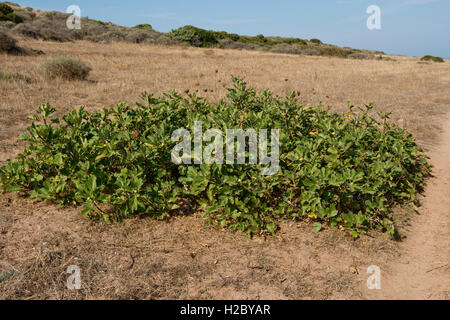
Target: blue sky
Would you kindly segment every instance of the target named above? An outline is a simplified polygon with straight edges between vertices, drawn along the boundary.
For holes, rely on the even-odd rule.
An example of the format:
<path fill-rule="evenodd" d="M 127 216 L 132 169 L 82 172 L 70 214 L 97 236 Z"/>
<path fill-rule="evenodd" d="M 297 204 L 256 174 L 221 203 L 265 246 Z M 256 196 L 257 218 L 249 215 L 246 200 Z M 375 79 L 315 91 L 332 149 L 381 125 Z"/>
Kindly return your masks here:
<path fill-rule="evenodd" d="M 450 0 L 270 0 L 224 0 L 220 1 L 208 0 L 163 0 L 159 1 L 149 0 L 69 0 L 16 0 L 22 6 L 30 6 L 37 9 L 65 11 L 69 5 L 78 5 L 81 9 L 81 15 L 104 21 L 110 21 L 118 25 L 132 26 L 142 23 L 150 23 L 156 30 L 166 32 L 178 27 L 189 24 L 208 29 L 221 30 L 246 35 L 254 35 L 258 34 L 307 38 L 318 38 L 327 43 L 364 49 L 382 50 L 388 53 L 418 56 L 429 54 L 450 58 Z M 366 10 L 369 5 L 378 5 L 381 10 L 381 30 L 368 30 L 366 23 L 368 16 Z"/>

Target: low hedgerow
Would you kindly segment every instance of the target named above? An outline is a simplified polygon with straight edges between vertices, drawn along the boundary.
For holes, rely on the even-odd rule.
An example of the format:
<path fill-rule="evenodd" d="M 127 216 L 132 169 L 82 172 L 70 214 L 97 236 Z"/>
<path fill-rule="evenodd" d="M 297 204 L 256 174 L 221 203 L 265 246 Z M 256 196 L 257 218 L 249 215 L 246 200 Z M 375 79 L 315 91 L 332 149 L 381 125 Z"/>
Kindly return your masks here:
<path fill-rule="evenodd" d="M 49 78 L 61 78 L 67 80 L 85 80 L 92 69 L 80 60 L 66 57 L 56 57 L 45 62 L 41 69 L 45 76 Z"/>
<path fill-rule="evenodd" d="M 21 138 L 28 142 L 26 149 L 0 169 L 0 184 L 3 191 L 21 191 L 33 198 L 52 200 L 64 205 L 84 205 L 82 213 L 94 219 L 103 219 L 108 222 L 120 220 L 128 216 L 143 215 L 164 218 L 179 213 L 179 208 L 189 202 L 211 223 L 252 234 L 276 231 L 279 222 L 284 219 L 294 220 L 305 219 L 314 221 L 314 230 L 318 231 L 325 224 L 347 230 L 355 237 L 374 228 L 396 235 L 390 208 L 396 205 L 415 200 L 430 170 L 426 157 L 409 132 L 388 122 L 389 114 L 380 112 L 376 118 L 369 115 L 372 105 L 355 109 L 352 105 L 346 114 L 331 112 L 322 106 L 312 107 L 301 105 L 294 93 L 282 99 L 268 91 L 259 92 L 248 88 L 243 80 L 234 78 L 234 88 L 230 88 L 226 99 L 214 104 L 195 95 L 184 96 L 171 91 L 159 99 L 148 93 L 141 96 L 146 103 L 133 108 L 123 102 L 112 108 L 90 113 L 82 107 L 72 111 L 61 118 L 54 117 L 54 109 L 48 104 L 43 104 L 32 118 L 32 124 Z M 261 175 L 262 164 L 185 164 L 177 165 L 171 161 L 171 152 L 178 141 L 172 141 L 172 133 L 181 127 L 192 131 L 195 121 L 202 121 L 204 132 L 211 127 L 223 131 L 228 128 L 279 129 L 280 152 L 278 173 L 272 175 Z"/>

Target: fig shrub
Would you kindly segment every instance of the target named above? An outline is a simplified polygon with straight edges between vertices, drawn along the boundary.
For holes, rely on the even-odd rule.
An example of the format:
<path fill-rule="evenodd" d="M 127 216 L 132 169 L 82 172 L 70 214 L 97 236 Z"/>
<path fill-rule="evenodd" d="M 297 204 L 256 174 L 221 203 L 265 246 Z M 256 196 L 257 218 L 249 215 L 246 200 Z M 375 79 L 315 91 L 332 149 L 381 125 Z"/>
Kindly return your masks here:
<path fill-rule="evenodd" d="M 325 226 L 337 227 L 357 237 L 375 228 L 395 236 L 396 232 L 391 210 L 393 206 L 414 202 L 430 172 L 430 166 L 422 148 L 418 146 L 410 133 L 388 121 L 389 113 L 380 112 L 372 117 L 372 105 L 357 108 L 349 104 L 349 112 L 341 113 L 332 112 L 321 105 L 314 107 L 302 105 L 294 93 L 282 98 L 266 90 L 260 92 L 248 87 L 242 79 L 233 77 L 234 87 L 229 89 L 226 98 L 215 104 L 193 94 L 184 95 L 171 91 L 160 97 L 145 93 L 141 96 L 144 102 L 134 107 L 124 103 L 92 113 L 81 107 L 59 118 L 54 116 L 55 109 L 44 103 L 32 117 L 28 132 L 20 137 L 28 143 L 25 150 L 0 168 L 0 183 L 2 191 L 19 192 L 32 198 L 45 199 L 65 205 L 83 205 L 81 213 L 93 219 L 102 219 L 108 222 L 119 221 L 128 216 L 143 215 L 162 219 L 178 214 L 188 203 L 193 212 L 202 214 L 208 223 L 252 234 L 276 233 L 280 220 L 313 220 L 313 230 L 318 231 Z M 171 152 L 176 143 L 171 138 L 173 132 L 180 128 L 192 129 L 195 121 L 202 121 L 204 130 L 215 128 L 224 131 L 228 128 L 279 129 L 279 170 L 275 175 L 261 176 L 262 164 L 185 164 L 177 165 L 171 161 Z"/>

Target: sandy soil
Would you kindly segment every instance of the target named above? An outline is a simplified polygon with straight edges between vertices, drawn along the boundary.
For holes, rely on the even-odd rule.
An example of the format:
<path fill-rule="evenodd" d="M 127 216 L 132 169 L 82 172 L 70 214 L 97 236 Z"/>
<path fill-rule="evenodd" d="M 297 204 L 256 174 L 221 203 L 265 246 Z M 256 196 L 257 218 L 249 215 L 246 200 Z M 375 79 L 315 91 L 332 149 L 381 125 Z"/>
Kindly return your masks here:
<path fill-rule="evenodd" d="M 434 166 L 433 172 L 434 176 L 428 183 L 419 214 L 411 220 L 411 225 L 406 232 L 408 237 L 400 244 L 400 258 L 387 265 L 386 276 L 382 277 L 382 289 L 377 292 L 371 292 L 369 298 L 396 299 L 435 299 L 450 298 L 450 184 L 450 120 L 448 116 L 444 122 L 444 131 L 440 138 L 440 144 L 431 151 L 431 161 Z"/>

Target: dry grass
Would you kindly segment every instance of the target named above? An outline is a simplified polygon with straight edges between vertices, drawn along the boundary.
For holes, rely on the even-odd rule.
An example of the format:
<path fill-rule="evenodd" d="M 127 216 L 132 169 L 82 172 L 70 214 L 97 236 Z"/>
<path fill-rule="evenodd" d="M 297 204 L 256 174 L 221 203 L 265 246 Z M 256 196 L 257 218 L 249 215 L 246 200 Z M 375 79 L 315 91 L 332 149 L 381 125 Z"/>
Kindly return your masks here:
<path fill-rule="evenodd" d="M 1 73 L 23 73 L 38 80 L 29 85 L 18 82 L 1 82 L 0 120 L 2 125 L 0 138 L 13 137 L 12 133 L 25 126 L 25 116 L 33 112 L 38 105 L 48 101 L 62 113 L 78 105 L 85 105 L 90 109 L 96 109 L 123 101 L 135 102 L 143 91 L 153 92 L 158 95 L 170 89 L 193 92 L 214 100 L 224 97 L 231 82 L 230 75 L 240 75 L 246 78 L 250 85 L 259 89 L 269 88 L 282 95 L 290 91 L 298 91 L 305 104 L 315 104 L 321 101 L 335 109 L 344 110 L 349 99 L 356 104 L 374 103 L 378 109 L 394 110 L 393 120 L 410 129 L 421 142 L 430 143 L 437 134 L 439 116 L 448 110 L 450 103 L 450 64 L 418 64 L 415 58 L 395 57 L 397 61 L 357 60 L 326 57 L 316 57 L 229 50 L 167 47 L 120 43 L 110 44 L 97 44 L 85 41 L 61 44 L 52 42 L 22 41 L 25 46 L 44 51 L 46 55 L 36 57 L 2 56 Z M 88 82 L 49 81 L 41 78 L 38 72 L 39 66 L 49 58 L 63 55 L 79 58 L 93 67 Z"/>
<path fill-rule="evenodd" d="M 0 198 L 0 271 L 6 279 L 0 281 L 0 298 L 41 298 L 54 299 L 77 298 L 189 298 L 193 299 L 274 298 L 365 298 L 366 267 L 374 263 L 382 267 L 397 254 L 397 245 L 383 236 L 365 237 L 355 242 L 332 229 L 314 235 L 307 224 L 284 223 L 278 237 L 250 240 L 243 235 L 204 227 L 200 217 L 179 217 L 167 223 L 148 219 L 130 219 L 121 224 L 109 226 L 88 221 L 73 208 L 59 208 L 43 202 L 32 203 L 17 196 L 3 194 Z M 41 104 L 48 101 L 62 114 L 81 104 L 92 110 L 122 101 L 137 102 L 139 93 L 146 91 L 159 95 L 170 89 L 193 92 L 213 100 L 224 97 L 231 75 L 243 75 L 251 86 L 260 89 L 268 88 L 280 94 L 297 90 L 305 104 L 317 104 L 320 100 L 338 110 L 344 110 L 349 99 L 356 104 L 374 103 L 378 109 L 394 111 L 393 120 L 412 131 L 423 145 L 432 145 L 439 131 L 440 116 L 450 110 L 450 64 L 418 64 L 415 58 L 395 57 L 396 61 L 358 60 L 213 49 L 162 47 L 124 43 L 98 44 L 89 42 L 59 43 L 22 40 L 21 45 L 45 51 L 45 56 L 0 56 L 0 72 L 26 75 L 33 79 L 29 82 L 0 80 L 0 164 L 23 148 L 17 137 L 27 126 L 26 116 L 30 114 Z M 38 73 L 39 66 L 48 59 L 57 56 L 70 56 L 87 62 L 93 69 L 86 81 L 47 80 Z M 82 268 L 82 291 L 69 291 L 65 286 L 67 265 L 76 264 Z"/>

